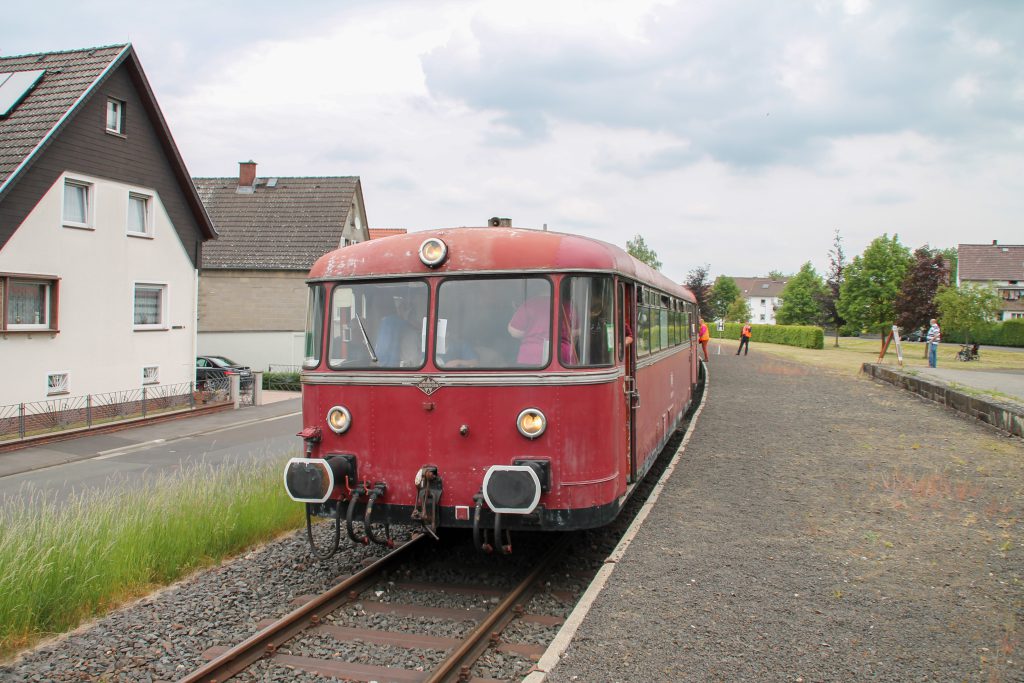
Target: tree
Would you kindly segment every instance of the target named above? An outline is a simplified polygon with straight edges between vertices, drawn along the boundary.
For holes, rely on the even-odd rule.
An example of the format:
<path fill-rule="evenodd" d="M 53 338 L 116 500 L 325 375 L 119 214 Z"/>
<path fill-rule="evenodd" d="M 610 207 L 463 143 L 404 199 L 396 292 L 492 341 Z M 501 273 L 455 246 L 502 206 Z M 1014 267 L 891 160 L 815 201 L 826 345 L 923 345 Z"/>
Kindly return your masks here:
<path fill-rule="evenodd" d="M 708 280 L 708 276 L 710 267 L 708 263 L 693 269 L 689 272 L 686 279 L 683 284 L 691 291 L 697 300 L 700 316 L 705 320 L 714 320 L 712 313 L 709 307 L 709 297 L 711 286 Z"/>
<path fill-rule="evenodd" d="M 845 270 L 837 309 L 848 322 L 856 325 L 861 329 L 883 333 L 895 320 L 895 302 L 903 280 L 913 260 L 909 250 L 899 242 L 898 234 L 889 239 L 886 233 L 871 242 L 862 255 L 855 257 L 853 261 Z"/>
<path fill-rule="evenodd" d="M 662 264 L 655 251 L 647 246 L 642 235 L 638 234 L 631 240 L 627 240 L 626 244 L 628 253 L 635 258 L 647 264 L 656 270 L 660 270 Z"/>
<path fill-rule="evenodd" d="M 736 297 L 734 301 L 729 305 L 725 315 L 725 322 L 747 322 L 751 320 L 752 315 L 749 304 L 746 298 L 741 295 Z"/>
<path fill-rule="evenodd" d="M 937 307 L 934 299 L 939 287 L 949 283 L 949 275 L 943 254 L 925 245 L 915 250 L 913 263 L 905 276 L 895 303 L 896 314 L 896 324 L 903 330 L 915 330 L 925 326 L 929 320 L 937 316 Z"/>
<path fill-rule="evenodd" d="M 835 347 L 839 347 L 839 338 L 840 328 L 847 322 L 838 311 L 837 306 L 842 285 L 844 281 L 844 272 L 846 267 L 845 256 L 841 237 L 838 229 L 834 229 L 833 248 L 828 252 L 830 265 L 825 280 L 826 287 L 820 302 L 823 311 L 825 324 L 835 326 Z"/>
<path fill-rule="evenodd" d="M 977 334 L 983 325 L 996 319 L 1001 309 L 1001 301 L 995 289 L 987 286 L 970 284 L 966 284 L 960 287 L 950 286 L 941 286 L 935 297 L 941 325 L 951 330 L 966 332 L 965 342 L 969 341 L 970 334 Z"/>
<path fill-rule="evenodd" d="M 782 293 L 782 305 L 776 316 L 778 323 L 785 325 L 816 325 L 821 323 L 824 317 L 821 302 L 826 290 L 825 285 L 813 267 L 810 260 L 803 265 L 798 273 L 789 279 Z"/>
<path fill-rule="evenodd" d="M 781 271 L 773 269 L 769 271 L 767 277 L 769 280 L 778 281 L 785 280 L 786 276 Z"/>
<path fill-rule="evenodd" d="M 711 313 L 711 320 L 723 319 L 730 305 L 741 293 L 733 278 L 723 275 L 719 275 L 716 279 L 710 291 L 709 298 L 709 306 Z"/>
<path fill-rule="evenodd" d="M 955 283 L 957 278 L 958 266 L 958 247 L 949 247 L 944 249 L 938 250 L 938 253 L 946 260 L 947 268 L 950 280 Z"/>

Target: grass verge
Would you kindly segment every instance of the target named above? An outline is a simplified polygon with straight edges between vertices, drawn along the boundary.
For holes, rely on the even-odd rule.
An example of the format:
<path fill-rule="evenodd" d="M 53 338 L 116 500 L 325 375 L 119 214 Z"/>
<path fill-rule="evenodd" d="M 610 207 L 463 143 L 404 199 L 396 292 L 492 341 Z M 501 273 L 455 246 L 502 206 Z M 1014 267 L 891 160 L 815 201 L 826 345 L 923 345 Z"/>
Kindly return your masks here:
<path fill-rule="evenodd" d="M 182 577 L 196 569 L 208 566 L 303 523 L 303 509 L 284 494 L 281 483 L 282 463 L 274 462 L 259 466 L 193 466 L 174 476 L 157 476 L 142 486 L 125 487 L 113 496 L 108 490 L 72 495 L 55 501 L 37 494 L 0 502 L 0 660 L 44 638 L 73 628 L 80 623 Z"/>
<path fill-rule="evenodd" d="M 751 343 L 751 353 L 763 351 L 778 356 L 847 374 L 857 375 L 860 371 L 864 362 L 876 362 L 881 346 L 880 340 L 848 337 L 840 338 L 840 347 L 834 347 L 834 337 L 826 337 L 824 349 L 809 349 L 765 343 Z M 1013 350 L 995 350 L 982 348 L 980 361 L 958 362 L 955 357 L 960 346 L 955 344 L 940 344 L 937 358 L 939 367 L 976 371 L 990 371 L 1006 369 L 1024 369 L 1024 352 Z M 924 342 L 903 342 L 903 368 L 927 367 Z M 724 339 L 721 343 L 721 354 L 735 353 L 738 342 Z M 897 366 L 895 350 L 891 344 L 883 364 Z M 709 346 L 712 365 L 719 340 L 712 340 Z"/>

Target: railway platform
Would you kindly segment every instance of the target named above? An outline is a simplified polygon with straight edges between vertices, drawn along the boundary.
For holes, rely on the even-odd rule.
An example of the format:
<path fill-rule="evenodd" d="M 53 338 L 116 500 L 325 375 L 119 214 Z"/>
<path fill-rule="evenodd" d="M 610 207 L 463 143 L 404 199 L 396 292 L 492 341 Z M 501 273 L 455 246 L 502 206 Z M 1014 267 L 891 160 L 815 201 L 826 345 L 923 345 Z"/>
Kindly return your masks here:
<path fill-rule="evenodd" d="M 755 346 L 750 356 L 712 356 L 706 401 L 669 477 L 645 520 L 631 528 L 627 545 L 620 547 L 528 679 L 532 683 L 663 681 L 1024 680 L 1019 584 L 1024 577 L 1021 543 L 1024 441 L 868 377 L 843 377 L 758 353 Z"/>

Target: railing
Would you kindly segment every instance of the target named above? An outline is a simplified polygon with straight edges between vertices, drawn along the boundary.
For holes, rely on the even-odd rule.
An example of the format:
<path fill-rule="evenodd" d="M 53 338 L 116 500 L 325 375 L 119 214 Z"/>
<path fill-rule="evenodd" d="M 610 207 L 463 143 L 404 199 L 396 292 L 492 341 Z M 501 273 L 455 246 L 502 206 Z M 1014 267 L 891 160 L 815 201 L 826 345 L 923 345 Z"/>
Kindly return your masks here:
<path fill-rule="evenodd" d="M 121 421 L 150 417 L 161 414 L 194 409 L 197 405 L 222 403 L 231 401 L 229 380 L 207 382 L 203 390 L 197 391 L 192 383 L 147 386 L 140 389 L 62 398 L 0 406 L 0 444 L 70 430 L 87 429 Z M 250 405 L 255 392 L 254 386 L 249 388 Z"/>

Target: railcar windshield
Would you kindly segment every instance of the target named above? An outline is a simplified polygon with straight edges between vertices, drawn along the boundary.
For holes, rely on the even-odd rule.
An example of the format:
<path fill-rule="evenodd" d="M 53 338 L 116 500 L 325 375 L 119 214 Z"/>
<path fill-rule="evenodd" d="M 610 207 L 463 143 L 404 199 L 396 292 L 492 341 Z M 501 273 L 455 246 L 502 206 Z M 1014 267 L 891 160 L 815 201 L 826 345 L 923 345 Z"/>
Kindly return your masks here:
<path fill-rule="evenodd" d="M 462 278 L 445 280 L 439 287 L 435 363 L 441 369 L 465 368 L 514 369 L 544 367 L 549 363 L 551 351 L 552 289 L 550 281 L 541 277 L 521 277 L 517 278 Z"/>
<path fill-rule="evenodd" d="M 335 369 L 421 368 L 424 364 L 425 358 L 429 287 L 422 281 L 386 282 L 336 285 L 331 295 L 328 365 Z"/>

